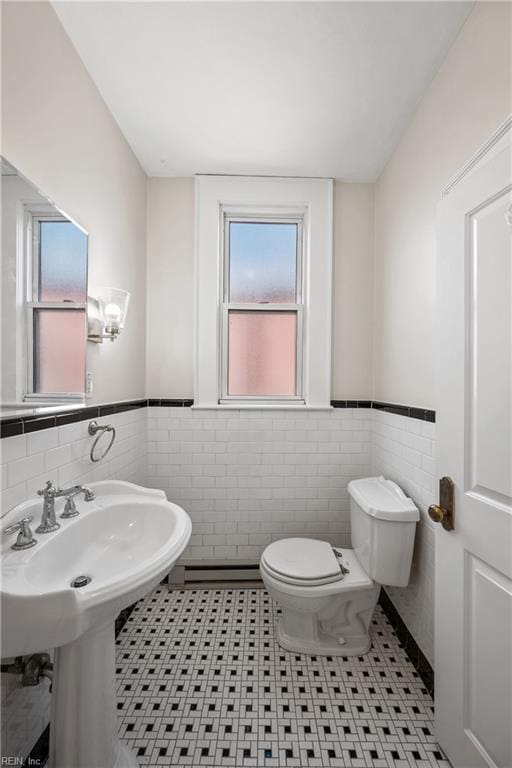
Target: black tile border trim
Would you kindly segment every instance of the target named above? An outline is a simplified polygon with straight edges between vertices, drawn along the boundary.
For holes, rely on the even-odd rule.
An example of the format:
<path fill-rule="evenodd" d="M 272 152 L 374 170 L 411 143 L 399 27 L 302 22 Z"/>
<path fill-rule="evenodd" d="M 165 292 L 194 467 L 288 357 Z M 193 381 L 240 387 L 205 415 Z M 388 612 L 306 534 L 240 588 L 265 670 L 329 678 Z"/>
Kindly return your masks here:
<path fill-rule="evenodd" d="M 150 398 L 147 402 L 149 407 L 191 407 L 194 403 L 193 398 Z"/>
<path fill-rule="evenodd" d="M 72 410 L 67 409 L 49 414 L 30 415 L 28 416 L 8 418 L 0 421 L 0 434 L 1 438 L 38 431 L 81 421 L 88 420 L 136 409 L 147 407 L 148 399 L 138 399 L 140 400 L 125 401 L 95 406 L 90 406 Z"/>
<path fill-rule="evenodd" d="M 9 418 L 0 421 L 0 438 L 4 438 L 46 429 L 86 420 L 93 419 L 145 407 L 191 407 L 194 403 L 193 398 L 150 398 L 127 401 L 123 401 L 71 410 L 64 410 L 45 415 L 33 415 Z M 436 419 L 436 411 L 408 406 L 369 400 L 331 400 L 331 406 L 336 409 L 345 408 L 370 408 L 425 421 L 434 423 Z"/>
<path fill-rule="evenodd" d="M 433 410 L 420 408 L 412 406 L 407 406 L 383 402 L 377 401 L 372 401 L 372 408 L 375 409 L 424 421 L 435 423 L 436 419 L 436 412 Z"/>
<path fill-rule="evenodd" d="M 369 400 L 331 400 L 331 406 L 334 408 L 369 408 L 424 421 L 435 423 L 436 419 L 436 412 L 433 410 L 420 408 L 412 406 L 406 406 L 398 404 Z"/>
<path fill-rule="evenodd" d="M 337 409 L 340 408 L 372 408 L 372 400 L 331 400 L 330 403 L 332 407 Z"/>
<path fill-rule="evenodd" d="M 381 588 L 379 600 L 379 604 L 384 612 L 395 632 L 402 646 L 430 695 L 434 698 L 434 670 L 415 640 L 383 587 Z"/>

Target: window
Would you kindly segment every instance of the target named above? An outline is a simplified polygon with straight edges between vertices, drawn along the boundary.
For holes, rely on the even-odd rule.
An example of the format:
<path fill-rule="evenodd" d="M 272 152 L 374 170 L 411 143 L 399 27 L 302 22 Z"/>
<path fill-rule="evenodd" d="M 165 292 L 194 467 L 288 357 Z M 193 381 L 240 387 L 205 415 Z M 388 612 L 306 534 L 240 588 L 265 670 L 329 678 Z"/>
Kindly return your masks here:
<path fill-rule="evenodd" d="M 26 306 L 27 374 L 26 399 L 68 399 L 83 398 L 85 387 L 86 347 L 87 255 L 87 235 L 76 225 L 48 206 L 48 210 L 26 210 L 27 238 L 27 299 Z"/>
<path fill-rule="evenodd" d="M 296 179 L 256 177 L 200 176 L 196 180 L 196 345 L 194 407 L 330 407 L 332 226 L 332 181 L 325 179 Z"/>
<path fill-rule="evenodd" d="M 234 399 L 247 400 L 302 400 L 302 335 L 303 317 L 302 254 L 303 218 L 254 218 L 225 215 L 224 228 L 224 264 L 222 357 L 223 361 L 222 402 Z"/>

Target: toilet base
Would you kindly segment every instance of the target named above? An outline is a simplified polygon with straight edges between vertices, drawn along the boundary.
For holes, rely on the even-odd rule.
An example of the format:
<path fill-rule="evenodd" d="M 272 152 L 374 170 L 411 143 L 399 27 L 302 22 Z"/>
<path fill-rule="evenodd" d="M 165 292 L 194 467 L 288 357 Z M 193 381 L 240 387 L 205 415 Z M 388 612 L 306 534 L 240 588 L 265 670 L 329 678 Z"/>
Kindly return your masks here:
<path fill-rule="evenodd" d="M 357 656 L 367 653 L 371 646 L 369 627 L 380 592 L 380 586 L 370 581 L 369 586 L 349 589 L 341 582 L 335 592 L 331 585 L 330 593 L 326 593 L 324 587 L 311 587 L 299 592 L 292 586 L 281 584 L 262 571 L 263 579 L 271 597 L 281 606 L 281 613 L 277 629 L 277 640 L 280 646 L 288 651 L 302 654 L 336 656 Z"/>
<path fill-rule="evenodd" d="M 359 656 L 368 652 L 371 647 L 369 627 L 380 592 L 380 586 L 370 578 L 358 562 L 353 550 L 343 549 L 342 554 L 346 569 L 345 577 L 322 584 L 297 584 L 280 578 L 270 571 L 263 559 L 260 565 L 261 575 L 270 596 L 277 602 L 281 609 L 277 630 L 277 640 L 280 646 L 290 652 L 311 655 L 340 656 Z"/>
<path fill-rule="evenodd" d="M 287 634 L 284 630 L 281 618 L 278 623 L 277 632 L 277 639 L 280 646 L 285 650 L 290 652 L 309 655 L 342 656 L 358 656 L 367 653 L 371 647 L 371 642 L 369 635 L 354 637 L 344 637 L 345 642 L 342 645 L 337 638 L 318 632 L 314 642 L 298 637 L 293 637 Z"/>

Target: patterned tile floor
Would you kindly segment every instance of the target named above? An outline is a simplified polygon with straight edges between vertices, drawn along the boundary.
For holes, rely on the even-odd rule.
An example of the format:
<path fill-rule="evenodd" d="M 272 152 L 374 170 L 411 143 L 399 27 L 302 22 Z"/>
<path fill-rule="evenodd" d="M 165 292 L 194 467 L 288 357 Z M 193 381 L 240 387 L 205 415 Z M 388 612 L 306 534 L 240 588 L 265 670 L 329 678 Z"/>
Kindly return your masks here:
<path fill-rule="evenodd" d="M 161 586 L 135 607 L 117 641 L 117 690 L 121 736 L 135 751 L 141 766 L 223 766 L 272 768 L 323 766 L 331 768 L 450 768 L 433 736 L 433 703 L 379 606 L 372 621 L 372 649 L 365 657 L 309 657 L 285 652 L 276 644 L 274 630 L 279 611 L 264 589 L 182 590 L 170 591 Z"/>

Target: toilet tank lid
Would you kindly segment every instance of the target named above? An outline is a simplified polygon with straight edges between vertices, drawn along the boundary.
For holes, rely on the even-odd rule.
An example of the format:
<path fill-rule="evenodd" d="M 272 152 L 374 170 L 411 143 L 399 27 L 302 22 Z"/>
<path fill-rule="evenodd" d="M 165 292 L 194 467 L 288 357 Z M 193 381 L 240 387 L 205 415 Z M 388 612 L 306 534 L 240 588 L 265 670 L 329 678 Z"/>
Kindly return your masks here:
<path fill-rule="evenodd" d="M 348 493 L 367 514 L 380 519 L 398 522 L 419 520 L 419 512 L 413 501 L 407 497 L 399 486 L 392 481 L 381 476 L 360 479 L 351 481 L 348 485 Z"/>

